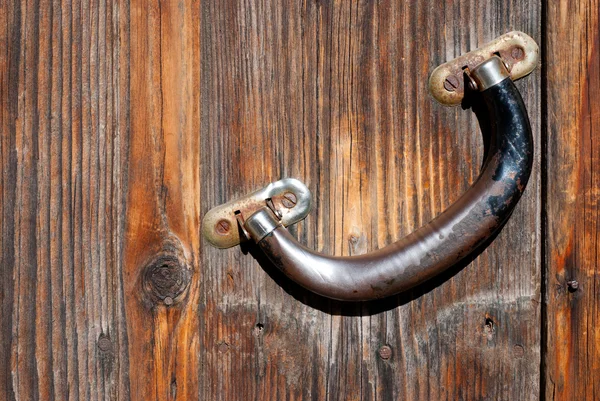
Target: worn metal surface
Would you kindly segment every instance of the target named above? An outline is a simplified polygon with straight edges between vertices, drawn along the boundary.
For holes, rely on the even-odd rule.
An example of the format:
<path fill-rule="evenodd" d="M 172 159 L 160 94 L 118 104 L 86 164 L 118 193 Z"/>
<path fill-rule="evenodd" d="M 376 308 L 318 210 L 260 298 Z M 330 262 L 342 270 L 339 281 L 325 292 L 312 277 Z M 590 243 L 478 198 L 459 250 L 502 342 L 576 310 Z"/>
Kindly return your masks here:
<path fill-rule="evenodd" d="M 524 190 L 530 175 L 533 161 L 533 144 L 531 128 L 525 106 L 517 89 L 511 79 L 507 78 L 480 93 L 487 109 L 479 117 L 484 133 L 491 133 L 488 154 L 479 177 L 462 197 L 431 222 L 397 242 L 379 250 L 367 254 L 347 257 L 334 257 L 318 253 L 302 245 L 283 227 L 277 225 L 277 217 L 267 208 L 263 208 L 246 220 L 246 227 L 251 234 L 258 231 L 262 237 L 255 238 L 268 258 L 290 278 L 311 291 L 333 299 L 358 301 L 382 298 L 407 290 L 437 275 L 469 255 L 498 231 L 510 216 Z M 495 56 L 473 71 L 476 81 L 486 81 L 485 74 L 498 75 L 485 66 L 492 65 L 502 70 L 506 67 Z M 254 230 L 248 229 L 257 225 L 263 228 L 270 225 L 263 223 L 270 218 L 272 231 L 265 235 L 264 229 Z"/>
<path fill-rule="evenodd" d="M 514 31 L 505 34 L 477 49 L 464 54 L 436 68 L 430 76 L 429 85 L 429 91 L 437 101 L 445 105 L 457 105 L 462 102 L 465 92 L 465 70 L 470 70 L 495 54 L 501 57 L 508 68 L 512 79 L 516 80 L 530 74 L 539 64 L 539 48 L 535 41 L 524 32 Z"/>
<path fill-rule="evenodd" d="M 291 178 L 287 178 L 272 183 L 265 187 L 246 196 L 211 209 L 205 216 L 202 223 L 203 236 L 213 245 L 220 248 L 227 248 L 235 246 L 246 240 L 240 232 L 238 220 L 250 215 L 260 208 L 266 205 L 268 200 L 271 205 L 280 215 L 281 222 L 285 227 L 304 219 L 311 209 L 312 197 L 310 191 L 301 181 Z"/>

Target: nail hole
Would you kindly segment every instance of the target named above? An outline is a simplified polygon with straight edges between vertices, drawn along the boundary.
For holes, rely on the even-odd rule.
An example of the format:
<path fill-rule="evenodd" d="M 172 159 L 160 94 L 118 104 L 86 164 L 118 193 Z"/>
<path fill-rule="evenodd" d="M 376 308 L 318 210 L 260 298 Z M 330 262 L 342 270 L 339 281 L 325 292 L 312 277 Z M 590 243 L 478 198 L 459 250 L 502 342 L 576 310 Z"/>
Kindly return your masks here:
<path fill-rule="evenodd" d="M 256 323 L 256 328 L 258 331 L 262 331 L 264 329 L 264 325 L 262 323 L 258 323 L 257 325 Z"/>
<path fill-rule="evenodd" d="M 485 326 L 490 330 L 494 328 L 494 323 L 492 319 L 488 317 L 488 318 L 485 319 Z"/>

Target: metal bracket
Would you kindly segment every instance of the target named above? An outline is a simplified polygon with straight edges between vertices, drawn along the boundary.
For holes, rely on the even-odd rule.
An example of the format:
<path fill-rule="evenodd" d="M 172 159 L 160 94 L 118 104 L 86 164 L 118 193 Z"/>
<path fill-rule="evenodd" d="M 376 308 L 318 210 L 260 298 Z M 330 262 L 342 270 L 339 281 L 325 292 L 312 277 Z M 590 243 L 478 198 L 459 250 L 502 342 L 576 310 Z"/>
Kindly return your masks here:
<path fill-rule="evenodd" d="M 249 216 L 262 207 L 268 206 L 277 214 L 281 221 L 282 225 L 287 226 L 294 224 L 304 219 L 310 211 L 312 203 L 312 196 L 308 188 L 301 181 L 291 178 L 287 178 L 272 183 L 267 186 L 244 197 L 213 208 L 205 216 L 202 223 L 202 230 L 205 237 L 213 246 L 220 248 L 227 248 L 235 246 L 248 239 L 243 228 L 244 216 Z"/>
<path fill-rule="evenodd" d="M 521 78 L 529 74 L 539 65 L 539 48 L 535 41 L 524 32 L 514 31 L 505 34 L 482 47 L 462 55 L 455 59 L 439 66 L 432 73 L 429 82 L 429 91 L 437 101 L 445 105 L 459 105 L 462 101 L 465 91 L 465 73 L 495 55 L 500 57 L 507 67 L 513 80 Z"/>

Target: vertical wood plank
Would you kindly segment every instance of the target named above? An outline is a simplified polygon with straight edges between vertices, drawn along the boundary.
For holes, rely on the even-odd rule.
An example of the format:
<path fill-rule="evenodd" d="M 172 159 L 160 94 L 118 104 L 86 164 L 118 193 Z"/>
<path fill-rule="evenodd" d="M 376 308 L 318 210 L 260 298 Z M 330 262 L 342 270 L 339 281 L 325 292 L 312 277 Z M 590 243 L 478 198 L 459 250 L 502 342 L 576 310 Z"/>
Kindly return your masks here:
<path fill-rule="evenodd" d="M 0 17 L 2 21 L 0 62 L 2 135 L 0 150 L 2 177 L 0 182 L 2 230 L 0 264 L 1 271 L 0 398 L 4 400 L 126 399 L 129 392 L 127 346 L 127 334 L 123 320 L 123 301 L 121 265 L 124 226 L 129 120 L 128 3 L 99 0 L 84 3 L 55 0 L 2 2 Z"/>
<path fill-rule="evenodd" d="M 133 0 L 131 4 L 131 125 L 127 208 L 123 273 L 130 365 L 130 382 L 131 398 L 137 400 L 168 400 L 196 398 L 199 390 L 197 372 L 200 354 L 197 317 L 199 286 L 202 272 L 199 268 L 200 168 L 198 125 L 199 120 L 198 97 L 199 60 L 197 12 L 197 2 L 191 0 L 151 1 Z"/>
<path fill-rule="evenodd" d="M 600 130 L 600 101 L 598 94 L 600 87 L 600 48 L 599 15 L 600 3 L 590 0 L 580 2 L 560 1 L 547 3 L 546 50 L 547 121 L 545 230 L 547 271 L 545 279 L 546 321 L 544 392 L 546 400 L 597 400 L 600 396 L 600 330 L 597 326 L 600 304 L 598 258 L 600 254 L 598 236 L 599 191 L 598 176 L 600 169 L 600 147 L 597 140 Z M 577 289 L 568 285 L 569 281 L 578 281 Z"/>
<path fill-rule="evenodd" d="M 317 200 L 310 216 L 293 230 L 301 241 L 319 250 L 340 255 L 358 254 L 388 244 L 427 222 L 460 196 L 478 173 L 483 149 L 476 121 L 469 111 L 445 108 L 431 101 L 425 85 L 434 66 L 516 28 L 540 39 L 540 4 L 536 2 L 465 1 L 433 3 L 422 1 L 292 1 L 263 0 L 202 2 L 202 98 L 201 145 L 206 163 L 202 184 L 202 211 L 256 189 L 282 177 L 297 177 L 307 184 Z M 498 239 L 477 260 L 444 281 L 378 304 L 346 305 L 325 300 L 296 287 L 266 263 L 259 264 L 239 249 L 217 250 L 204 243 L 203 260 L 201 393 L 202 399 L 233 399 L 244 393 L 248 399 L 534 399 L 539 397 L 540 325 L 540 186 L 539 181 L 540 71 L 519 84 L 530 112 L 538 146 L 535 171 L 525 197 Z M 393 356 L 385 361 L 377 354 L 382 345 L 391 345 Z"/>

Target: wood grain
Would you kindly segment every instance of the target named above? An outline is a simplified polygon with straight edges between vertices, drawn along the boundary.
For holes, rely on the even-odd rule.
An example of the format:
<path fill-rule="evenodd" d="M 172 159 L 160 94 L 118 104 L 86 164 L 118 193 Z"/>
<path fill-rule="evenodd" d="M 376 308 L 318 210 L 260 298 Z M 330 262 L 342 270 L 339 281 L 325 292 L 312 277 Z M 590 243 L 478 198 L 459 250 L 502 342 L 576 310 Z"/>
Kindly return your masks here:
<path fill-rule="evenodd" d="M 597 140 L 600 133 L 600 60 L 599 3 L 591 0 L 574 3 L 567 1 L 549 2 L 547 11 L 546 70 L 547 93 L 546 186 L 546 218 L 545 239 L 546 243 L 545 312 L 546 335 L 545 348 L 545 400 L 596 400 L 600 398 L 600 330 L 597 326 L 600 304 L 598 258 L 600 254 L 598 232 L 600 201 L 598 178 L 600 167 L 600 145 Z M 574 280 L 578 282 L 578 289 L 570 288 L 567 283 Z"/>
<path fill-rule="evenodd" d="M 197 313 L 200 278 L 202 274 L 199 263 L 200 201 L 200 171 L 198 87 L 199 65 L 199 30 L 197 24 L 197 3 L 191 0 L 161 1 L 132 0 L 130 4 L 131 131 L 130 140 L 127 209 L 123 265 L 123 283 L 128 339 L 128 348 L 131 400 L 158 400 L 193 399 L 198 393 L 197 369 L 200 350 Z"/>
<path fill-rule="evenodd" d="M 1 205 L 2 247 L 1 261 L 2 303 L 0 346 L 0 399 L 9 400 L 113 399 L 128 394 L 128 358 L 119 354 L 127 339 L 123 316 L 123 305 L 121 260 L 125 207 L 129 103 L 128 86 L 129 66 L 124 60 L 127 50 L 118 43 L 128 32 L 127 6 L 99 1 L 72 4 L 41 0 L 2 2 L 0 74 L 2 85 Z M 99 348 L 99 340 L 105 337 L 103 350 Z"/>
<path fill-rule="evenodd" d="M 362 253 L 399 239 L 441 212 L 465 190 L 477 174 L 482 157 L 481 138 L 471 112 L 445 108 L 432 102 L 426 91 L 428 75 L 436 65 L 512 29 L 520 29 L 540 38 L 540 5 L 530 2 L 451 2 L 431 4 L 425 1 L 318 1 L 290 2 L 274 1 L 206 3 L 202 10 L 202 149 L 209 154 L 202 183 L 202 211 L 283 177 L 296 177 L 306 182 L 317 200 L 312 214 L 295 229 L 301 241 L 322 251 L 340 255 Z M 261 266 L 238 249 L 217 250 L 204 243 L 202 313 L 205 323 L 201 369 L 202 399 L 233 399 L 244 393 L 248 399 L 450 399 L 534 399 L 539 396 L 540 286 L 540 207 L 539 162 L 526 195 L 508 226 L 485 253 L 450 280 L 381 304 L 344 305 L 318 298 L 291 284 L 264 262 Z M 540 72 L 520 83 L 539 139 Z M 393 357 L 382 361 L 377 352 L 385 343 L 392 347 Z"/>
<path fill-rule="evenodd" d="M 59 0 L 0 0 L 0 199 L 0 400 L 224 400 L 257 399 L 431 400 L 538 399 L 540 392 L 540 171 L 538 162 L 525 197 L 498 239 L 475 261 L 416 291 L 383 302 L 349 305 L 323 300 L 296 287 L 262 261 L 252 248 L 214 249 L 200 237 L 200 217 L 212 207 L 283 177 L 297 177 L 308 185 L 317 200 L 312 214 L 293 230 L 307 245 L 338 255 L 357 254 L 388 244 L 427 222 L 460 196 L 478 173 L 483 144 L 472 112 L 438 106 L 426 92 L 427 77 L 436 65 L 515 28 L 541 39 L 541 4 L 516 1 L 425 1 L 139 0 L 71 2 Z M 540 129 L 540 76 L 538 72 L 520 83 L 538 140 Z M 379 351 L 383 345 L 391 346 L 391 358 L 382 358 Z"/>

